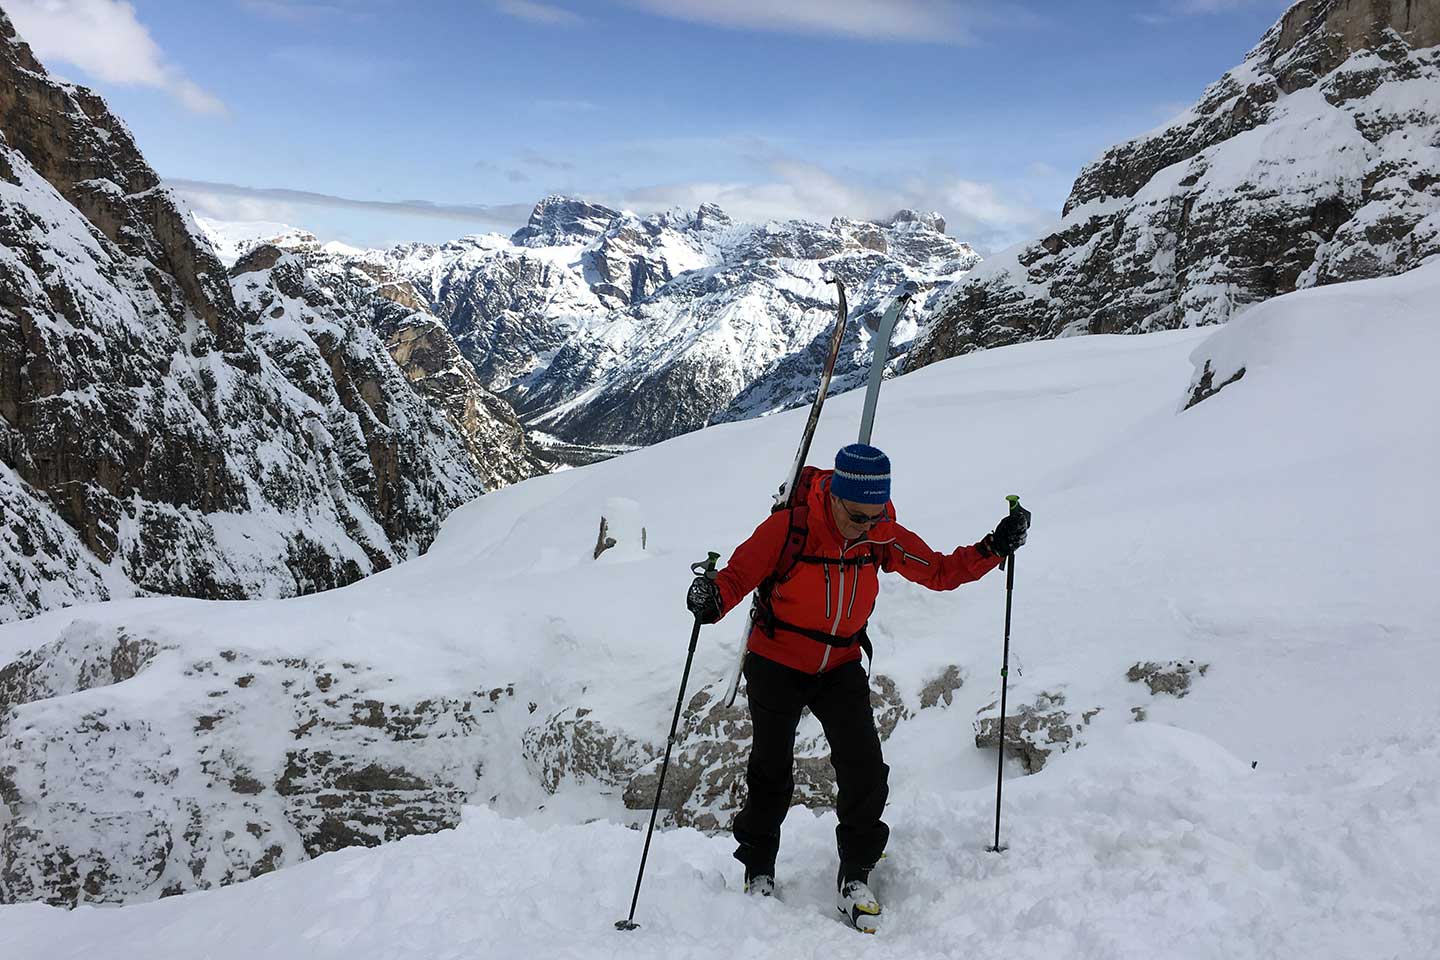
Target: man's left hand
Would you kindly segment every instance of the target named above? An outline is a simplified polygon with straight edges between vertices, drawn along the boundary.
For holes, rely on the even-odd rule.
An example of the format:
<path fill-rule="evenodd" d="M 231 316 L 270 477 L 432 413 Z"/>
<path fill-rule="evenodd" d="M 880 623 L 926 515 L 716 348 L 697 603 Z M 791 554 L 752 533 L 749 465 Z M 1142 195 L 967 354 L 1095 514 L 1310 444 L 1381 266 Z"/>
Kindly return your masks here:
<path fill-rule="evenodd" d="M 1014 510 L 1004 518 L 1000 522 L 987 539 L 991 552 L 1001 557 L 1008 557 L 1025 544 L 1031 519 L 1031 512 L 1017 504 Z"/>

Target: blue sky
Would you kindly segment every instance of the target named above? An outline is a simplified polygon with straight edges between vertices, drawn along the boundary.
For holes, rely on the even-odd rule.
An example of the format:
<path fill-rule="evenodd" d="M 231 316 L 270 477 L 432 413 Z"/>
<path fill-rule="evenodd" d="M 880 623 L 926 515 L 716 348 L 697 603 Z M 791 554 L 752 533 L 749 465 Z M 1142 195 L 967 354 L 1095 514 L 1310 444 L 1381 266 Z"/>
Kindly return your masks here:
<path fill-rule="evenodd" d="M 1239 60 L 1289 5 L 1283 0 L 994 0 L 434 0 L 0 0 L 51 72 L 97 88 L 132 129 L 149 162 L 202 213 L 229 219 L 278 220 L 359 245 L 442 240 L 473 232 L 515 229 L 537 199 L 557 191 L 644 212 L 714 200 L 740 219 L 884 215 L 904 205 L 937 210 L 948 219 L 950 233 L 988 251 L 1036 235 L 1055 219 L 1077 171 L 1106 147 L 1161 124 Z"/>

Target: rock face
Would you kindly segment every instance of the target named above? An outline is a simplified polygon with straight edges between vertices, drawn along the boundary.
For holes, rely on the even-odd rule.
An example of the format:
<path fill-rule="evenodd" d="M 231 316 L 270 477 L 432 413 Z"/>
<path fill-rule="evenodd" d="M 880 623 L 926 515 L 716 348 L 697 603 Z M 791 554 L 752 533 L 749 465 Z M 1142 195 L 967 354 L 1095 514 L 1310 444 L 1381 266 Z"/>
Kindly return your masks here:
<path fill-rule="evenodd" d="M 1032 339 L 1087 333 L 1128 333 L 1223 322 L 1251 304 L 1300 288 L 1403 272 L 1440 251 L 1440 19 L 1434 0 L 1302 0 L 1292 6 L 1240 65 L 1207 89 L 1199 102 L 1164 128 L 1113 148 L 1081 172 L 1065 205 L 1063 222 L 1050 236 L 1003 254 L 957 284 L 940 307 L 907 362 L 911 368 L 969 351 Z"/>
<path fill-rule="evenodd" d="M 711 831 L 726 829 L 744 801 L 744 776 L 753 731 L 743 698 L 730 708 L 723 705 L 724 683 L 715 683 L 695 693 L 684 707 L 659 802 L 665 823 Z M 664 745 L 643 744 L 611 731 L 583 708 L 564 710 L 529 729 L 525 736 L 525 760 L 548 793 L 557 791 L 564 782 L 599 784 L 620 791 L 628 810 L 649 810 L 655 802 Z M 796 737 L 795 802 L 816 809 L 832 808 L 836 789 L 827 745 L 818 721 L 806 713 Z M 880 739 L 888 739 L 898 725 L 914 716 L 892 679 L 883 675 L 871 677 L 871 705 Z M 958 668 L 952 667 L 925 687 L 921 697 L 921 709 L 950 703 L 945 697 L 960 685 Z"/>
<path fill-rule="evenodd" d="M 52 81 L 0 14 L 0 462 L 0 544 L 6 560 L 0 582 L 0 619 L 23 617 L 55 605 L 148 592 L 215 598 L 292 595 L 343 584 L 425 550 L 445 514 L 515 467 L 499 465 L 487 475 L 449 418 L 420 399 L 369 325 L 371 304 L 334 289 L 324 294 L 276 250 L 252 260 L 245 276 L 269 279 L 246 287 L 248 299 L 238 306 L 223 268 L 146 164 L 126 129 L 91 92 Z M 338 315 L 347 305 L 362 311 L 349 319 Z"/>
<path fill-rule="evenodd" d="M 398 405 L 408 415 L 399 430 L 435 429 L 421 401 L 425 401 L 459 433 L 472 471 L 489 490 L 543 472 L 511 407 L 485 389 L 445 328 L 423 305 L 412 285 L 373 266 L 358 267 L 341 256 L 324 251 L 312 235 L 299 233 L 253 247 L 230 270 L 236 301 L 249 319 L 250 338 L 261 343 L 292 380 L 323 392 L 331 378 L 340 392 L 350 383 L 339 371 L 356 364 L 363 350 L 367 377 L 359 386 L 360 394 L 379 419 L 387 423 Z M 434 534 L 425 517 L 397 518 L 391 540 L 404 539 L 406 532 L 420 533 L 426 543 Z M 415 474 L 419 465 L 400 464 L 401 473 Z M 447 442 L 442 430 L 430 446 Z M 301 330 L 307 343 L 293 338 Z M 454 460 L 453 449 L 443 453 Z"/>
<path fill-rule="evenodd" d="M 40 900 L 58 905 L 133 902 L 236 882 L 333 850 L 453 827 L 482 770 L 481 751 L 492 716 L 514 704 L 513 688 L 423 699 L 391 694 L 395 681 L 360 663 L 263 656 L 226 648 L 198 660 L 165 636 L 140 636 L 77 619 L 55 641 L 23 655 L 0 672 L 0 797 L 10 814 L 0 821 L 0 903 Z M 141 698 L 97 697 L 93 693 L 151 671 L 183 677 L 163 712 Z"/>
<path fill-rule="evenodd" d="M 367 260 L 411 281 L 448 328 L 486 386 L 512 403 L 524 424 L 568 443 L 625 447 L 652 443 L 712 422 L 760 415 L 811 400 L 827 333 L 834 316 L 834 291 L 827 274 L 846 281 L 853 321 L 834 386 L 844 390 L 869 371 L 870 329 L 897 281 L 916 280 L 923 292 L 913 312 L 920 313 L 938 288 L 963 274 L 980 260 L 969 247 L 943 234 L 944 220 L 937 215 L 903 211 L 884 224 L 836 218 L 829 226 L 801 221 L 737 226 L 714 204 L 642 218 L 582 201 L 551 197 L 537 205 L 529 225 L 510 238 L 472 237 L 441 247 L 411 245 L 365 255 Z M 897 330 L 895 355 L 901 355 L 916 329 L 913 315 Z"/>

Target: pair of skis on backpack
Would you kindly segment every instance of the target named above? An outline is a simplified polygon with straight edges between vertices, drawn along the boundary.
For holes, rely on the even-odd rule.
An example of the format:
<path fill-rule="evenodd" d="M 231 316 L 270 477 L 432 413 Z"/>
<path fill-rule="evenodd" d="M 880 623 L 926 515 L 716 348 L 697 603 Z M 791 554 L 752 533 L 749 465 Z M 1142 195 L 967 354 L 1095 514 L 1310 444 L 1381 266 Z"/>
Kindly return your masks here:
<path fill-rule="evenodd" d="M 797 483 L 805 464 L 830 384 L 845 332 L 848 308 L 844 287 L 839 278 L 832 278 L 838 293 L 837 314 L 818 387 L 795 459 L 775 498 L 771 512 L 795 508 L 803 485 Z M 914 281 L 907 280 L 896 286 L 892 301 L 883 314 L 873 340 L 873 353 L 858 440 L 865 445 L 870 443 L 876 405 L 895 325 L 918 288 Z M 748 638 L 757 615 L 757 606 L 753 601 L 750 616 L 746 618 L 735 663 L 723 702 L 728 707 L 734 705 L 747 649 Z"/>

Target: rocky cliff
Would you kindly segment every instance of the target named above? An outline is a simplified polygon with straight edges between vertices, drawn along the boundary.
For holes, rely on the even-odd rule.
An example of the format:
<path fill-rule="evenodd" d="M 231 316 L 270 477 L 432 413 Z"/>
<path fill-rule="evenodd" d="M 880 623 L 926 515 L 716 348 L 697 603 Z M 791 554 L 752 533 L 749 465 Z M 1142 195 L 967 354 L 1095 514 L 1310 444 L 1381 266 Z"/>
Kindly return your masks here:
<path fill-rule="evenodd" d="M 52 80 L 0 14 L 0 475 L 0 546 L 6 558 L 0 581 L 0 620 L 27 616 L 49 607 L 140 592 L 219 598 L 293 595 L 346 583 L 425 549 L 449 510 L 482 492 L 487 478 L 452 420 L 423 400 L 396 366 L 380 336 L 364 322 L 312 322 L 301 313 L 304 282 L 296 275 L 298 298 L 267 300 L 260 294 L 238 306 L 223 268 L 145 162 L 128 131 L 94 93 Z"/>
<path fill-rule="evenodd" d="M 1087 333 L 1128 333 L 1223 322 L 1248 306 L 1298 288 L 1402 272 L 1440 252 L 1440 17 L 1438 0 L 1303 0 L 1293 5 L 1238 66 L 1208 88 L 1197 103 L 1163 128 L 1113 148 L 1081 172 L 1065 205 L 1063 222 L 1053 234 L 998 256 L 957 285 L 938 308 L 908 360 L 911 368 L 972 350 L 1032 339 Z"/>

